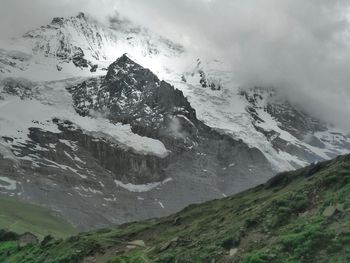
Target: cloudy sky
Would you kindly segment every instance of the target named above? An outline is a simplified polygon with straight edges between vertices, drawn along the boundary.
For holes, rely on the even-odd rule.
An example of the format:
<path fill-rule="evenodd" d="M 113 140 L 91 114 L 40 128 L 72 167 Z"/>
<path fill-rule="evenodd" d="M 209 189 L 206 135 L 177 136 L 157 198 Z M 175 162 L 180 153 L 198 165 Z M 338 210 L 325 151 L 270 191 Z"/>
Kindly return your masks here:
<path fill-rule="evenodd" d="M 203 56 L 214 55 L 224 59 L 231 67 L 237 82 L 244 86 L 260 85 L 277 87 L 308 110 L 328 120 L 334 121 L 350 131 L 350 121 L 348 117 L 350 113 L 350 66 L 349 13 L 348 0 L 221 0 L 62 0 L 58 1 L 38 0 L 0 0 L 0 31 L 2 39 L 17 35 L 30 29 L 47 23 L 52 17 L 73 15 L 80 11 L 88 12 L 105 22 L 117 12 L 166 36 Z"/>

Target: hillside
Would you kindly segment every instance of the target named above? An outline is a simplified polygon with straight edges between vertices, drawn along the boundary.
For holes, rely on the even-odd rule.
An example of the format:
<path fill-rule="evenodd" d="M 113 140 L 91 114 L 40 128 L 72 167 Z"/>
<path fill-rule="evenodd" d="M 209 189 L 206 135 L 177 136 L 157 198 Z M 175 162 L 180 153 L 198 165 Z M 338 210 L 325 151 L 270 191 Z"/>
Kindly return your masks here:
<path fill-rule="evenodd" d="M 192 205 L 180 212 L 168 217 L 126 224 L 112 229 L 103 229 L 95 232 L 83 233 L 65 240 L 54 240 L 40 244 L 17 249 L 15 241 L 0 242 L 0 262 L 7 262 L 127 262 L 229 262 L 259 263 L 270 262 L 350 262 L 350 155 L 338 157 L 331 161 L 322 162 L 296 171 L 279 174 L 264 184 L 236 195 L 198 205 Z"/>
<path fill-rule="evenodd" d="M 0 228 L 9 231 L 13 231 L 19 234 L 29 231 L 41 238 L 49 234 L 55 237 L 67 237 L 78 232 L 73 227 L 73 226 L 61 218 L 56 215 L 51 211 L 42 207 L 22 202 L 12 197 L 5 197 L 7 198 L 0 197 Z"/>

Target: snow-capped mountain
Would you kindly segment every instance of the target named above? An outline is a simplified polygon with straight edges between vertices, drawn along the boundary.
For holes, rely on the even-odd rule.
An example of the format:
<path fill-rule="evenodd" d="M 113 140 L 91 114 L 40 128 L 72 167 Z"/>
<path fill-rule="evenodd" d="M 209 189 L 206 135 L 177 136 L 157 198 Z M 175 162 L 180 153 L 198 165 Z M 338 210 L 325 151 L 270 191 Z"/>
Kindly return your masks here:
<path fill-rule="evenodd" d="M 183 52 L 182 47 L 140 26 L 135 25 L 127 20 L 114 19 L 110 25 L 105 25 L 99 22 L 90 16 L 80 12 L 77 16 L 67 18 L 59 17 L 53 18 L 52 23 L 26 33 L 22 37 L 14 39 L 9 43 L 3 44 L 5 48 L 0 49 L 0 72 L 7 75 L 11 73 L 17 76 L 23 76 L 35 80 L 51 80 L 54 78 L 61 79 L 62 77 L 91 76 L 91 73 L 104 74 L 103 72 L 112 62 L 125 53 L 129 53 L 140 62 L 149 66 L 154 71 L 162 69 L 161 59 L 177 56 Z M 39 75 L 38 77 L 38 72 L 44 72 L 50 74 L 46 77 Z"/>
<path fill-rule="evenodd" d="M 200 202 L 234 193 L 263 182 L 277 171 L 287 170 L 350 151 L 350 138 L 338 129 L 311 116 L 272 89 L 256 88 L 242 90 L 235 82 L 231 70 L 218 60 L 210 61 L 194 58 L 191 66 L 179 68 L 179 62 L 191 56 L 180 46 L 129 21 L 118 19 L 111 21 L 111 25 L 103 25 L 87 15 L 81 13 L 71 18 L 54 18 L 50 24 L 31 31 L 12 41 L 11 46 L 1 46 L 0 55 L 0 194 L 10 195 L 51 208 L 80 228 L 84 229 L 169 214 L 191 203 Z"/>
<path fill-rule="evenodd" d="M 308 114 L 299 107 L 292 104 L 284 98 L 279 96 L 275 90 L 269 89 L 254 88 L 248 91 L 242 91 L 241 94 L 249 103 L 247 110 L 254 119 L 253 124 L 256 130 L 264 134 L 265 136 L 278 151 L 284 151 L 296 156 L 301 160 L 305 160 L 310 163 L 325 159 L 335 158 L 335 156 L 347 153 L 350 149 L 349 144 L 349 137 L 331 125 L 324 122 Z"/>
<path fill-rule="evenodd" d="M 217 60 L 202 63 L 201 61 L 184 73 L 181 81 L 168 80 L 176 87 L 183 91 L 185 95 L 196 110 L 198 117 L 208 125 L 238 140 L 242 140 L 250 146 L 255 147 L 262 151 L 273 167 L 275 171 L 289 170 L 322 160 L 333 158 L 338 155 L 348 153 L 350 149 L 350 138 L 347 133 L 331 124 L 322 121 L 303 110 L 300 105 L 290 102 L 284 94 L 273 88 L 254 87 L 247 89 L 236 84 L 234 77 L 228 66 Z M 202 85 L 204 79 L 200 76 L 205 76 L 206 82 L 213 85 Z"/>

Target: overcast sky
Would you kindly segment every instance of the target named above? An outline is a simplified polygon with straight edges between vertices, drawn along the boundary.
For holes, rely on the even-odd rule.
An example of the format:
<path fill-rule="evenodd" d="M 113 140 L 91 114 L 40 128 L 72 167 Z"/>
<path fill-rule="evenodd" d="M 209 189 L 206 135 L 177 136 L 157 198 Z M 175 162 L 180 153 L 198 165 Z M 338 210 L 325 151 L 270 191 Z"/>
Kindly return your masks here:
<path fill-rule="evenodd" d="M 117 11 L 121 14 L 162 34 L 205 56 L 213 54 L 226 60 L 231 65 L 234 76 L 242 86 L 271 86 L 281 89 L 293 99 L 299 102 L 307 109 L 350 130 L 350 66 L 349 25 L 347 15 L 349 11 L 349 0 L 201 0 L 62 0 L 58 1 L 40 0 L 0 0 L 0 33 L 3 38 L 18 35 L 32 28 L 45 24 L 55 16 L 64 16 L 73 15 L 80 11 L 91 13 L 104 22 Z"/>

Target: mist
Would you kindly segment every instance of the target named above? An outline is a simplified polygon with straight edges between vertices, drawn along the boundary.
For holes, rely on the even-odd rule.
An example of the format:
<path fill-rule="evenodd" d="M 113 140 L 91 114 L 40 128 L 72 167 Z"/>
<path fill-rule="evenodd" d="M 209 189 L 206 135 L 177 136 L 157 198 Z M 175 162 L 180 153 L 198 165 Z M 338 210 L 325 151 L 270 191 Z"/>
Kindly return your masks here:
<path fill-rule="evenodd" d="M 0 39 L 2 40 L 20 36 L 28 31 L 47 24 L 50 23 L 53 17 L 66 17 L 75 15 L 79 12 L 86 12 L 92 14 L 97 19 L 102 22 L 108 21 L 108 16 L 115 14 L 114 3 L 116 1 L 110 0 L 62 0 L 58 1 L 36 0 L 0 0 Z"/>
<path fill-rule="evenodd" d="M 350 122 L 348 118 L 350 111 L 350 75 L 348 71 L 350 66 L 349 13 L 349 1 L 337 1 L 315 0 L 308 1 L 292 0 L 272 0 L 264 1 L 254 0 L 240 1 L 232 0 L 192 1 L 188 0 L 172 1 L 155 0 L 151 1 L 120 1 L 119 3 L 121 13 L 153 29 L 175 41 L 180 41 L 186 48 L 203 56 L 215 56 L 223 60 L 231 66 L 235 80 L 244 88 L 259 86 L 273 87 L 286 95 L 292 101 L 299 104 L 303 109 L 326 121 L 333 123 L 350 132 Z"/>
<path fill-rule="evenodd" d="M 1 36 L 8 36 L 21 33 L 32 28 L 46 23 L 54 16 L 64 16 L 73 15 L 80 11 L 89 12 L 103 22 L 117 14 L 128 18 L 182 45 L 190 52 L 204 58 L 219 58 L 230 66 L 235 80 L 241 87 L 264 86 L 273 87 L 284 93 L 292 101 L 300 104 L 305 110 L 350 132 L 350 122 L 348 118 L 350 111 L 350 75 L 347 71 L 350 67 L 349 24 L 349 2 L 344 0 L 311 0 L 307 1 L 295 0 L 247 0 L 243 1 L 233 0 L 179 0 L 175 1 L 165 0 L 95 0 L 55 1 L 35 0 L 31 1 L 9 0 L 1 0 Z"/>

